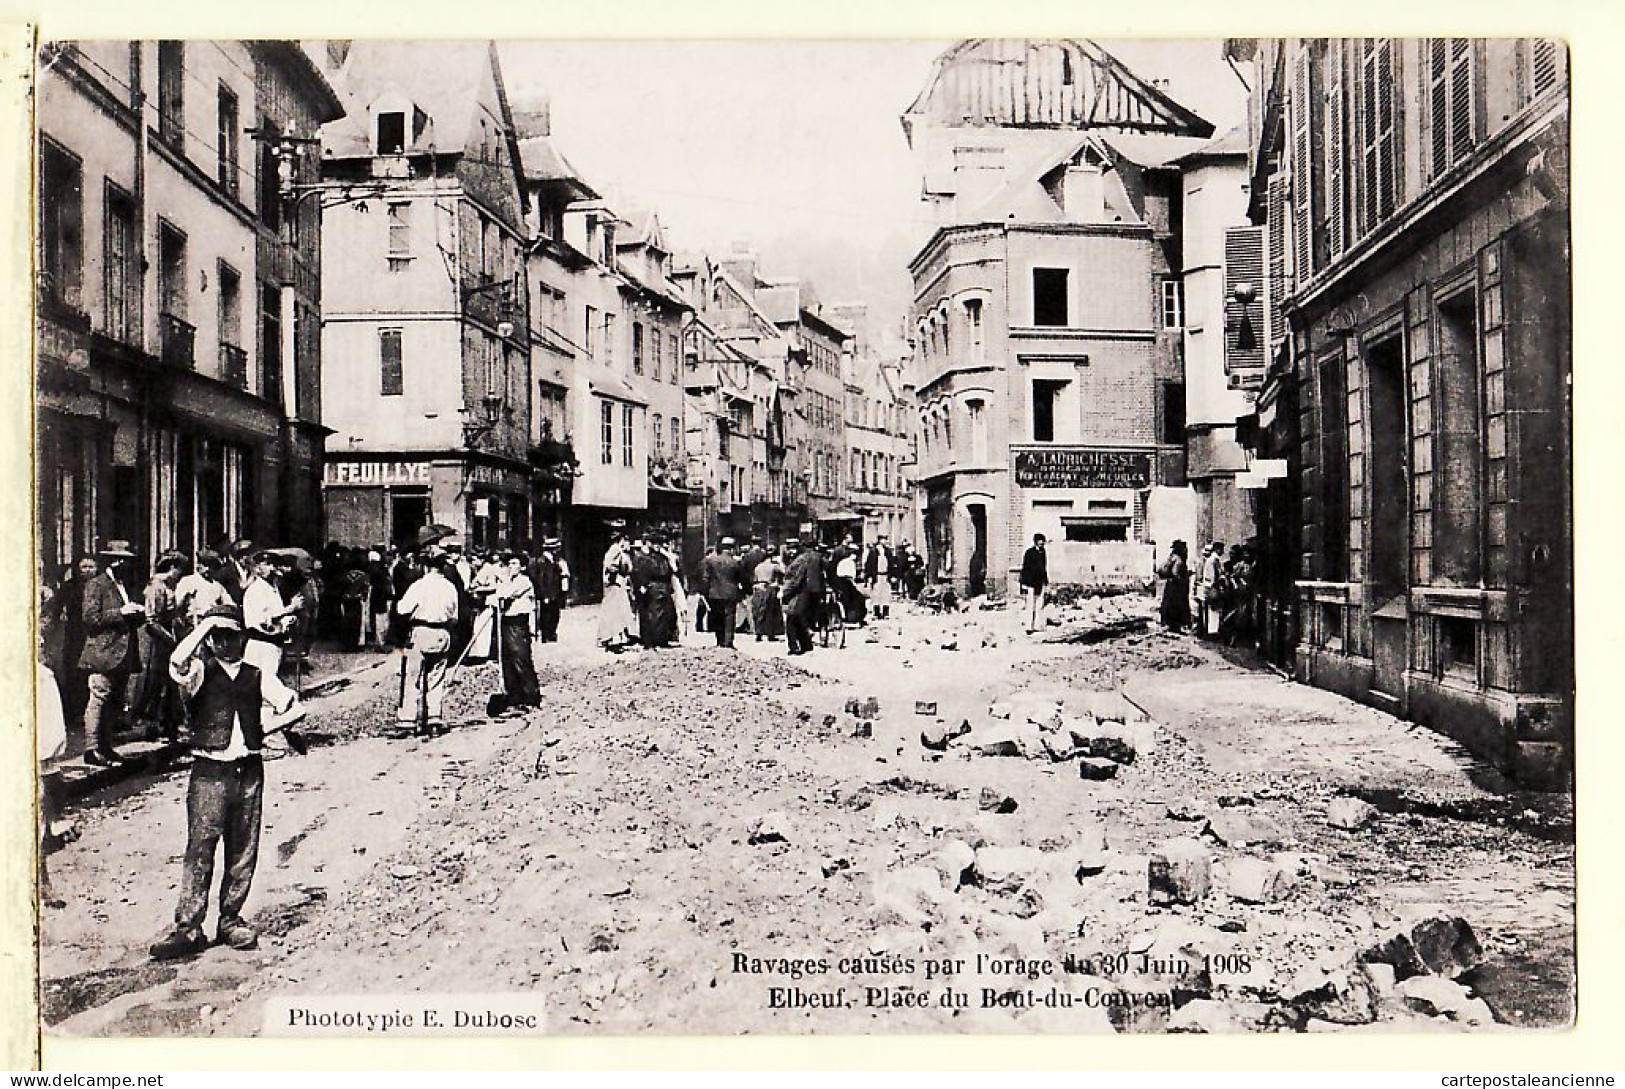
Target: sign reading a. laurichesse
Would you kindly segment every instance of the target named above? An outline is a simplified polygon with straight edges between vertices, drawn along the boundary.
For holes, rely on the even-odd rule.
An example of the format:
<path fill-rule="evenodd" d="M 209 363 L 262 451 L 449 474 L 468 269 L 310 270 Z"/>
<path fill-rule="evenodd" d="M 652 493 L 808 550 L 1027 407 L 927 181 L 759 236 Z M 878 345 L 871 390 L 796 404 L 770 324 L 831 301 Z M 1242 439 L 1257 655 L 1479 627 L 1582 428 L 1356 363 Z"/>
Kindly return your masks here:
<path fill-rule="evenodd" d="M 1084 449 L 1072 447 L 1017 450 L 1015 454 L 1015 473 L 1017 486 L 1036 488 L 1144 488 L 1150 486 L 1153 476 L 1154 455 L 1152 451 Z"/>

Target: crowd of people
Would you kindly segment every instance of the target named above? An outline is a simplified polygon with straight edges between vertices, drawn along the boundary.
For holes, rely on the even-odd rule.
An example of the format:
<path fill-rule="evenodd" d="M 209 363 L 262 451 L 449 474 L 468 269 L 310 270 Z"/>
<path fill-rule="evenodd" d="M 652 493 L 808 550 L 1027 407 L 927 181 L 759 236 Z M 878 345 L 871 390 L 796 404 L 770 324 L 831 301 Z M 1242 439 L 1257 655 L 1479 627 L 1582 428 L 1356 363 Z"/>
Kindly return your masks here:
<path fill-rule="evenodd" d="M 1191 630 L 1200 638 L 1218 640 L 1230 646 L 1246 645 L 1257 635 L 1256 565 L 1252 548 L 1247 545 L 1226 545 L 1221 540 L 1208 543 L 1194 567 L 1189 559 L 1187 543 L 1176 539 L 1155 572 L 1161 583 L 1159 618 L 1165 628 L 1175 631 Z"/>

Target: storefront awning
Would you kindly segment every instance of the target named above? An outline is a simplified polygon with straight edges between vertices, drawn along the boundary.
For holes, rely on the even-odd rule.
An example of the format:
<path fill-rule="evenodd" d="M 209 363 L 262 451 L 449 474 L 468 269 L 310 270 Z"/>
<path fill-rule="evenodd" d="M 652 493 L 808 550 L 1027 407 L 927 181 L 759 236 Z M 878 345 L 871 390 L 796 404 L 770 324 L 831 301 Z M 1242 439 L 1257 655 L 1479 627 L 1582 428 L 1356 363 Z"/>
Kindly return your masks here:
<path fill-rule="evenodd" d="M 834 522 L 861 521 L 865 518 L 861 513 L 849 511 L 839 511 L 817 516 L 814 520 L 818 522 Z"/>

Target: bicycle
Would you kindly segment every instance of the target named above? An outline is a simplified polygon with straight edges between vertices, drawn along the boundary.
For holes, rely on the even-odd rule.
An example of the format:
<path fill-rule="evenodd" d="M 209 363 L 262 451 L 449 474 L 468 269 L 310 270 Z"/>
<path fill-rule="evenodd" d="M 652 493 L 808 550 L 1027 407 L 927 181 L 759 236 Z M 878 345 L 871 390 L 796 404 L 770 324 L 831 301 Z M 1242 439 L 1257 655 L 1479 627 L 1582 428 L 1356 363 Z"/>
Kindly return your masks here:
<path fill-rule="evenodd" d="M 827 587 L 823 592 L 813 618 L 813 633 L 823 647 L 828 649 L 835 640 L 837 649 L 844 649 L 846 642 L 846 630 L 851 625 L 838 592 L 834 587 Z"/>

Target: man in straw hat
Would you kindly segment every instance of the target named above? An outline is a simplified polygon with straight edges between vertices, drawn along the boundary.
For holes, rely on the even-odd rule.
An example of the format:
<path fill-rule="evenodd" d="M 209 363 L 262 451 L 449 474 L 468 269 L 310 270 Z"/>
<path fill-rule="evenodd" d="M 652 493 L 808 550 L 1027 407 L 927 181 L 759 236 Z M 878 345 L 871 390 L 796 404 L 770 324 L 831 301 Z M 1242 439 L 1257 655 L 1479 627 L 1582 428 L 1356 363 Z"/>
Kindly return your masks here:
<path fill-rule="evenodd" d="M 217 845 L 224 843 L 224 863 L 219 895 L 218 941 L 238 949 L 253 949 L 259 935 L 241 916 L 257 866 L 264 788 L 263 746 L 266 737 L 304 716 L 295 694 L 276 678 L 244 660 L 247 637 L 240 608 L 230 604 L 213 607 L 190 634 L 176 646 L 169 673 L 186 698 L 190 715 L 188 738 L 193 757 L 187 794 L 187 842 L 174 928 L 148 950 L 156 961 L 193 955 L 209 945 L 203 931 Z M 304 745 L 289 731 L 289 744 L 301 752 Z"/>
<path fill-rule="evenodd" d="M 85 639 L 77 664 L 87 674 L 89 694 L 85 712 L 87 743 L 86 762 L 95 766 L 111 766 L 123 759 L 112 746 L 112 725 L 124 713 L 124 690 L 129 676 L 136 663 L 135 632 L 146 616 L 143 604 L 133 601 L 124 583 L 130 562 L 136 557 L 127 540 L 109 540 L 98 554 L 103 569 L 85 588 L 81 607 Z"/>

